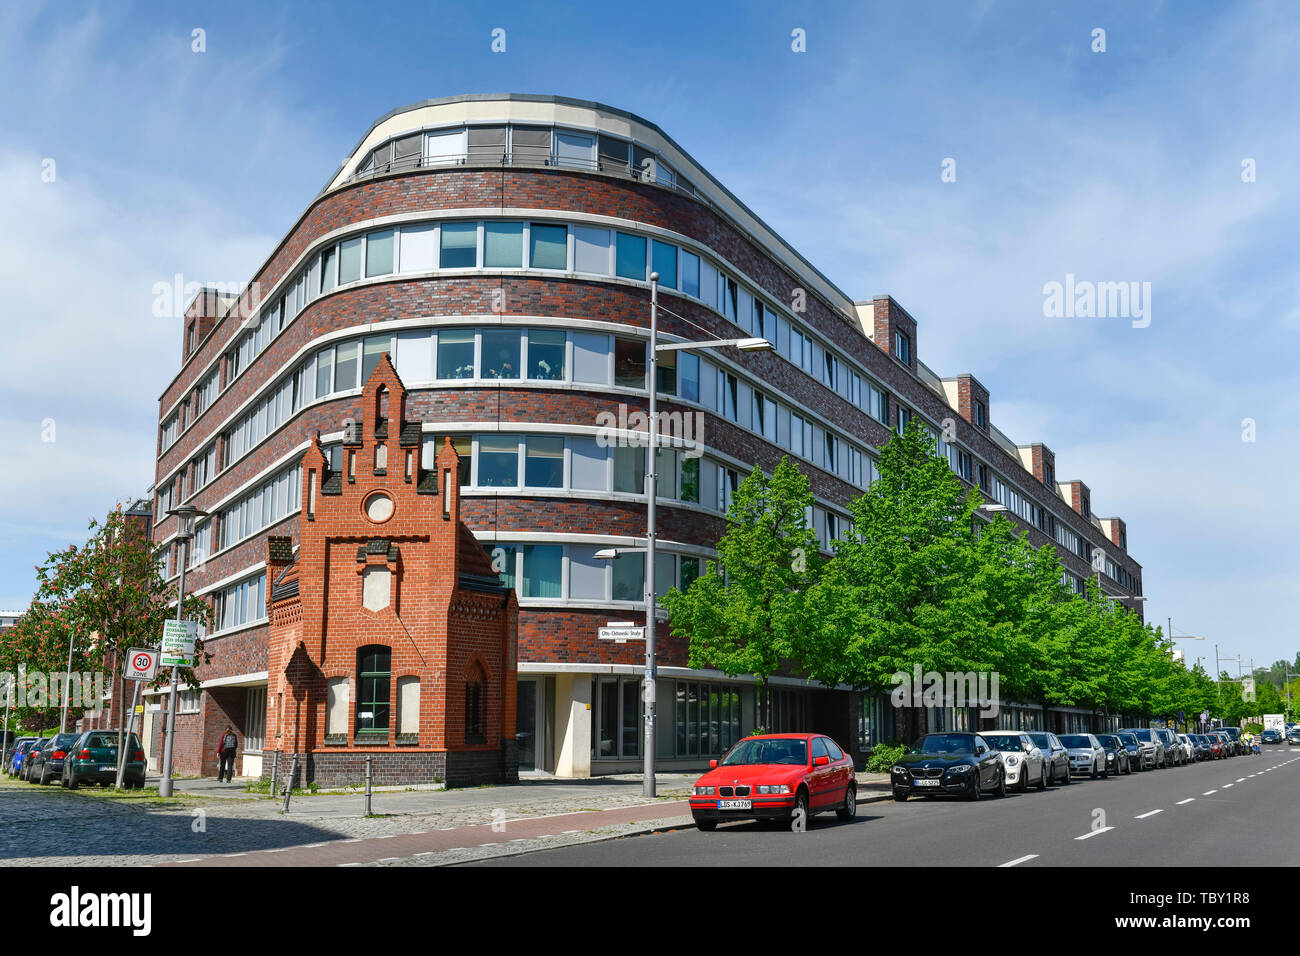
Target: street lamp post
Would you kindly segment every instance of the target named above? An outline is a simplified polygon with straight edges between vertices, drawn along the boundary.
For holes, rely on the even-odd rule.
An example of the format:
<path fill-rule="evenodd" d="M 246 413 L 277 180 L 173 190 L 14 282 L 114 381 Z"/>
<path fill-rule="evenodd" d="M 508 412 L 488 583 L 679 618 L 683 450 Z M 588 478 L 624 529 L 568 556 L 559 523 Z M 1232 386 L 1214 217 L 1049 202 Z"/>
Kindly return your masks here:
<path fill-rule="evenodd" d="M 188 557 L 188 544 L 193 535 L 193 519 L 209 514 L 189 504 L 175 509 L 170 509 L 166 514 L 178 516 L 178 531 L 175 538 L 181 543 L 181 551 L 176 622 L 184 621 L 185 573 Z M 178 678 L 179 668 L 173 663 L 171 670 L 165 731 L 162 776 L 159 785 L 159 796 L 168 797 L 173 793 L 172 771 L 174 727 L 177 702 Z"/>
<path fill-rule="evenodd" d="M 771 351 L 774 347 L 771 342 L 760 337 L 754 337 L 660 344 L 658 340 L 658 272 L 650 273 L 651 289 L 648 374 L 648 406 L 649 418 L 648 441 L 648 462 L 645 481 L 647 504 L 647 532 L 645 549 L 645 670 L 643 680 L 644 722 L 643 757 L 643 796 L 656 796 L 655 762 L 656 756 L 656 576 L 657 514 L 656 510 L 658 421 L 657 402 L 657 356 L 659 352 L 734 346 L 743 351 Z M 597 558 L 617 558 L 621 553 L 640 552 L 640 548 L 613 548 L 596 552 Z"/>
<path fill-rule="evenodd" d="M 651 291 L 648 405 L 649 413 L 649 445 L 646 484 L 647 506 L 647 534 L 645 580 L 646 593 L 645 670 L 643 681 L 644 718 L 643 763 L 643 795 L 652 798 L 656 796 L 655 758 L 656 730 L 656 581 L 655 577 L 657 521 L 656 507 L 657 491 L 657 357 L 658 335 L 658 272 L 652 272 L 650 276 Z"/>

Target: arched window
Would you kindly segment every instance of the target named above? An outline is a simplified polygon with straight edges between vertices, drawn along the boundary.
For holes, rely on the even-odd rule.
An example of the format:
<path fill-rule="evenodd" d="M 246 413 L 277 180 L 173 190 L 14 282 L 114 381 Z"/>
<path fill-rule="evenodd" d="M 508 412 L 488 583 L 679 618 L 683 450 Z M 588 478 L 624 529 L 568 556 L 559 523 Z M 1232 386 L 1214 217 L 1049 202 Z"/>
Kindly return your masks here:
<path fill-rule="evenodd" d="M 468 668 L 466 676 L 466 744 L 486 744 L 486 704 L 485 700 L 486 690 L 486 675 L 481 665 L 476 661 Z"/>
<path fill-rule="evenodd" d="M 390 722 L 391 678 L 391 651 L 387 646 L 373 645 L 358 649 L 358 694 L 356 706 L 356 729 L 358 734 L 383 734 L 386 738 Z"/>

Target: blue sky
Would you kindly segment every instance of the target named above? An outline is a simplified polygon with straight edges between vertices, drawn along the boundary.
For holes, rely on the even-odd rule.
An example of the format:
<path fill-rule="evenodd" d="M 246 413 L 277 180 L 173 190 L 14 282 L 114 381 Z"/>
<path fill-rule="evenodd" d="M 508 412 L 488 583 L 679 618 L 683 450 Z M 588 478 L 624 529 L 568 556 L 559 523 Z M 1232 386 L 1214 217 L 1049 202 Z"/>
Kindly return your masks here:
<path fill-rule="evenodd" d="M 1126 518 L 1132 554 L 1143 564 L 1148 618 L 1208 640 L 1185 644 L 1190 657 L 1218 652 L 1261 663 L 1292 656 L 1298 520 L 1288 490 L 1300 434 L 1294 370 L 1300 326 L 1295 266 L 1300 13 L 1292 4 L 970 2 L 850 5 L 753 4 L 545 5 L 387 4 L 17 4 L 0 6 L 0 281 L 7 292 L 0 314 L 9 348 L 0 390 L 6 468 L 0 469 L 0 607 L 24 607 L 46 551 L 84 536 L 85 521 L 151 484 L 158 395 L 179 366 L 179 322 L 152 315 L 153 284 L 165 280 L 246 282 L 368 126 L 387 110 L 422 99 L 471 92 L 552 93 L 602 101 L 652 119 L 855 299 L 890 292 L 919 320 L 918 357 L 942 375 L 973 371 L 992 391 L 992 421 L 1018 442 L 1043 440 L 1056 452 L 1059 478 L 1086 481 L 1097 513 Z M 1070 274 L 1086 280 L 1151 282 L 1151 325 L 1135 329 L 1127 319 L 1045 318 L 1042 286 Z M 506 52 L 491 53 L 491 30 L 506 30 Z M 793 29 L 806 30 L 807 52 L 791 51 Z M 944 159 L 956 160 L 956 182 L 940 182 Z M 206 31 L 206 53 L 191 51 L 193 29 Z M 1092 52 L 1094 28 L 1105 29 L 1106 52 Z M 1255 160 L 1256 182 L 1241 181 L 1245 158 Z M 1255 420 L 1256 441 L 1241 440 L 1245 418 Z M 55 441 L 41 441 L 44 420 L 54 420 Z M 44 160 L 54 160 L 55 181 L 41 180 Z"/>

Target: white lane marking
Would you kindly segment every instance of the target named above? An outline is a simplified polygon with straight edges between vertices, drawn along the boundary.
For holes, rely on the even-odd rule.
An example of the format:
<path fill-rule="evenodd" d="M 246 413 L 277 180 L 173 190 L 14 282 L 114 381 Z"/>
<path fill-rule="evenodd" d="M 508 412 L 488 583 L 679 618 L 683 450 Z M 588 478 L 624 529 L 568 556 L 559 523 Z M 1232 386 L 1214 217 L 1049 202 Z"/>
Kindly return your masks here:
<path fill-rule="evenodd" d="M 998 868 L 1013 867 L 1019 864 L 1033 859 L 1038 857 L 1038 854 L 1029 854 L 999 865 Z"/>
<path fill-rule="evenodd" d="M 1230 783 L 1223 785 L 1222 789 L 1225 789 L 1230 788 L 1234 786 L 1234 784 Z"/>
<path fill-rule="evenodd" d="M 1138 815 L 1134 819 L 1143 819 L 1152 816 L 1161 812 L 1163 812 L 1163 809 L 1155 809 L 1157 810 L 1150 811 L 1144 814 Z"/>
<path fill-rule="evenodd" d="M 1243 778 L 1239 778 L 1234 782 L 1238 783 L 1242 782 L 1246 779 L 1244 776 Z"/>
<path fill-rule="evenodd" d="M 195 862 L 201 859 L 200 857 L 196 857 L 192 858 L 188 858 L 171 861 L 174 863 L 184 863 Z"/>
<path fill-rule="evenodd" d="M 387 858 L 383 858 L 375 862 L 388 862 L 395 861 L 401 859 L 400 857 L 391 857 Z"/>
<path fill-rule="evenodd" d="M 1211 790 L 1203 793 L 1203 796 L 1208 796 L 1218 792 L 1216 788 Z"/>
<path fill-rule="evenodd" d="M 326 845 L 323 841 L 318 843 L 314 843 L 303 845 L 303 848 L 315 848 L 320 847 Z"/>
<path fill-rule="evenodd" d="M 1193 802 L 1195 798 L 1188 798 L 1179 802 L 1175 805 L 1184 805 L 1188 803 Z"/>
<path fill-rule="evenodd" d="M 247 855 L 247 852 L 239 852 L 235 853 L 225 854 L 226 858 L 242 857 Z"/>
<path fill-rule="evenodd" d="M 1114 827 L 1107 826 L 1089 832 L 1089 833 L 1083 835 L 1075 838 L 1076 841 L 1082 841 L 1114 829 Z"/>

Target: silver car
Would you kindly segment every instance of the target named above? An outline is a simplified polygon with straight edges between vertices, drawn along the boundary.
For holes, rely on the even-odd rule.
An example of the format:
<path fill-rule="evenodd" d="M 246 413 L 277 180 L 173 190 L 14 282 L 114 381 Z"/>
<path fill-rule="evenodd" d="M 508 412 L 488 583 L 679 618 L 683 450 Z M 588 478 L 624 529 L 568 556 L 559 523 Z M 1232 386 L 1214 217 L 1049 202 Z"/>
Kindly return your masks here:
<path fill-rule="evenodd" d="M 999 730 L 980 732 L 983 738 L 1001 753 L 1004 764 L 1007 786 L 1026 793 L 1032 783 L 1041 791 L 1048 787 L 1047 761 L 1042 752 L 1026 732 Z"/>
<path fill-rule="evenodd" d="M 1068 753 L 1055 734 L 1043 731 L 1028 731 L 1027 735 L 1043 755 L 1047 765 L 1047 773 L 1050 784 L 1061 783 L 1067 785 L 1071 782 Z"/>
<path fill-rule="evenodd" d="M 1088 774 L 1095 780 L 1098 776 L 1109 777 L 1109 772 L 1104 749 L 1093 734 L 1061 735 L 1060 740 L 1068 752 L 1071 772 L 1077 774 Z"/>

